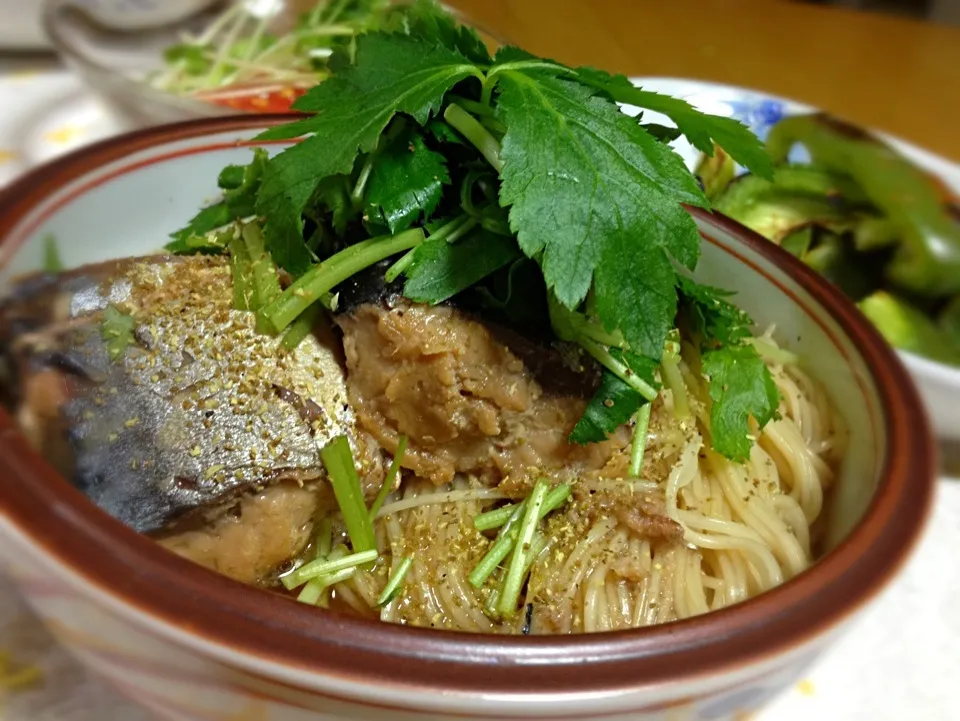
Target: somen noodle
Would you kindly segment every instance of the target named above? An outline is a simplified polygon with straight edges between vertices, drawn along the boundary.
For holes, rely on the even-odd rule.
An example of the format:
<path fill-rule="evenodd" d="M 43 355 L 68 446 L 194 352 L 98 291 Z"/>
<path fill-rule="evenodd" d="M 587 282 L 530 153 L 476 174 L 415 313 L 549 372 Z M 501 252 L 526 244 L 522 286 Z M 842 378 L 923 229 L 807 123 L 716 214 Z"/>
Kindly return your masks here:
<path fill-rule="evenodd" d="M 591 489 L 626 493 L 663 505 L 665 515 L 683 527 L 682 543 L 665 543 L 643 537 L 611 515 L 596 516 L 588 511 L 589 497 L 574 484 L 574 500 L 547 520 L 545 543 L 532 566 L 526 599 L 534 608 L 530 633 L 590 632 L 644 626 L 694 616 L 753 597 L 803 572 L 814 560 L 824 495 L 831 485 L 844 442 L 843 428 L 822 391 L 797 365 L 767 362 L 782 396 L 781 417 L 763 428 L 746 464 L 732 463 L 709 448 L 710 402 L 705 383 L 692 369 L 697 361 L 694 347 L 686 345 L 678 369 L 683 383 L 664 391 L 652 411 L 643 477 L 591 480 Z M 382 564 L 373 570 L 361 571 L 336 586 L 333 595 L 362 615 L 378 614 L 383 621 L 475 632 L 520 633 L 528 619 L 495 620 L 487 612 L 498 576 L 477 590 L 467 578 L 492 543 L 491 536 L 474 529 L 473 518 L 502 503 L 502 494 L 463 477 L 441 488 L 412 478 L 388 499 L 375 524 Z M 380 610 L 375 602 L 392 570 L 406 557 L 414 559 L 400 595 Z M 678 413 L 676 398 L 683 393 L 689 414 Z"/>

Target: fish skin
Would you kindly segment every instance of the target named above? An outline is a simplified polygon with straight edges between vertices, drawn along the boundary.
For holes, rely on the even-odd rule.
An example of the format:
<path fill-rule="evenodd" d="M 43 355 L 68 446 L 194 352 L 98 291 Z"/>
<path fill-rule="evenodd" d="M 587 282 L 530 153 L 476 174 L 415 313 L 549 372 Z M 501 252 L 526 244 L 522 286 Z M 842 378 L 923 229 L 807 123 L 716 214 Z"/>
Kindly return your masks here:
<path fill-rule="evenodd" d="M 73 483 L 101 508 L 139 532 L 151 533 L 172 528 L 201 513 L 209 518 L 247 491 L 258 491 L 284 478 L 306 483 L 324 476 L 318 450 L 337 434 L 347 434 L 364 471 L 380 465 L 379 450 L 354 431 L 354 416 L 347 402 L 340 344 L 325 321 L 291 353 L 280 348 L 280 340 L 256 333 L 253 313 L 233 310 L 230 266 L 218 257 L 171 258 L 157 257 L 89 267 L 53 279 L 32 277 L 19 284 L 0 308 L 0 344 L 14 370 L 10 397 L 16 398 L 16 378 L 55 366 L 71 381 L 59 413 L 72 452 Z M 111 360 L 101 333 L 101 316 L 108 303 L 135 317 L 134 341 L 117 360 Z"/>

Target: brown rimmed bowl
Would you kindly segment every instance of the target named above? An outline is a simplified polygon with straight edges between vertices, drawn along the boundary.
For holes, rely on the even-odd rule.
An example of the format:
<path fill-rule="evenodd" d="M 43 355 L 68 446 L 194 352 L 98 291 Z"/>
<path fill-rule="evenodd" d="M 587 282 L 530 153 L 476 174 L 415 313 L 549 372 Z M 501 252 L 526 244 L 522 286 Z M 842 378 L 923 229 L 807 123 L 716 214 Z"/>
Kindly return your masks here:
<path fill-rule="evenodd" d="M 852 434 L 828 511 L 827 552 L 810 570 L 768 593 L 716 613 L 647 629 L 570 637 L 495 637 L 391 626 L 316 610 L 234 582 L 176 557 L 100 511 L 31 449 L 8 414 L 0 413 L 0 558 L 28 601 L 63 644 L 125 694 L 166 719 L 236 719 L 280 721 L 371 719 L 418 721 L 425 719 L 727 719 L 756 708 L 792 682 L 896 575 L 922 532 L 933 494 L 936 460 L 927 421 L 910 380 L 897 358 L 871 326 L 839 292 L 786 253 L 724 217 L 693 210 L 705 242 L 698 278 L 739 291 L 738 301 L 763 326 L 775 322 L 778 337 L 826 387 Z M 0 289 L 17 274 L 40 268 L 46 235 L 55 235 L 67 266 L 153 251 L 212 195 L 220 168 L 247 160 L 256 134 L 285 116 L 234 116 L 159 127 L 108 140 L 65 157 L 22 178 L 0 197 Z M 273 153 L 284 145 L 265 145 Z"/>

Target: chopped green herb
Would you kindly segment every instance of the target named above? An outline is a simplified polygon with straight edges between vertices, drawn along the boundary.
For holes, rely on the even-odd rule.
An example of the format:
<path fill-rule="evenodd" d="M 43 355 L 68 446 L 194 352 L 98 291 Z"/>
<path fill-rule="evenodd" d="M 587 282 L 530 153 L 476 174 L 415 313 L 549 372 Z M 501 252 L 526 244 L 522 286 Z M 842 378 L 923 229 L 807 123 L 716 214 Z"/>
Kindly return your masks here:
<path fill-rule="evenodd" d="M 497 270 L 517 260 L 521 255 L 513 239 L 478 229 L 456 243 L 449 242 L 449 238 L 430 238 L 413 251 L 410 263 L 403 271 L 406 276 L 404 295 L 414 301 L 435 304 L 448 299 L 470 287 Z"/>
<path fill-rule="evenodd" d="M 167 251 L 178 253 L 196 252 L 205 248 L 194 242 L 192 247 L 189 238 L 203 238 L 208 234 L 233 222 L 247 219 L 256 214 L 255 206 L 263 174 L 268 162 L 268 153 L 264 150 L 259 148 L 254 150 L 253 160 L 247 166 L 229 166 L 221 174 L 219 179 L 224 198 L 219 202 L 203 209 L 183 228 L 172 234 L 173 241 L 166 246 Z M 213 249 L 207 246 L 207 250 Z"/>
<path fill-rule="evenodd" d="M 398 596 L 402 589 L 402 584 L 404 579 L 413 563 L 412 557 L 405 557 L 401 561 L 392 574 L 377 601 L 377 606 L 381 607 L 389 604 Z"/>
<path fill-rule="evenodd" d="M 315 327 L 321 315 L 321 309 L 317 304 L 310 307 L 295 320 L 287 329 L 282 339 L 281 343 L 282 347 L 289 351 L 295 350 L 299 345 L 310 333 Z"/>
<path fill-rule="evenodd" d="M 406 124 L 398 135 L 390 140 L 388 147 L 377 153 L 366 187 L 366 202 L 367 212 L 370 217 L 380 217 L 391 233 L 395 234 L 407 229 L 415 222 L 422 218 L 428 219 L 436 209 L 442 197 L 444 186 L 450 182 L 444 156 L 427 148 L 422 134 L 412 125 Z"/>
<path fill-rule="evenodd" d="M 631 456 L 629 472 L 631 477 L 638 478 L 641 472 L 646 444 L 652 406 L 651 403 L 647 402 L 639 408 L 636 414 L 634 434 L 631 447 Z"/>
<path fill-rule="evenodd" d="M 513 507 L 509 518 L 503 526 L 494 543 L 471 573 L 468 579 L 471 585 L 477 588 L 481 587 L 504 559 L 508 556 L 513 547 L 517 537 L 516 531 L 523 517 L 527 503 L 527 498 L 520 503 Z"/>
<path fill-rule="evenodd" d="M 778 389 L 766 365 L 751 342 L 752 321 L 748 315 L 726 300 L 730 293 L 682 278 L 680 284 L 682 302 L 692 321 L 703 351 L 702 372 L 710 379 L 709 394 L 713 402 L 711 410 L 711 436 L 714 449 L 726 457 L 739 461 L 747 460 L 750 451 L 749 420 L 752 416 L 761 428 L 776 416 L 780 398 Z M 675 393 L 675 403 L 681 397 Z M 664 370 L 672 370 L 665 363 Z"/>
<path fill-rule="evenodd" d="M 254 312 L 257 308 L 257 295 L 253 280 L 253 274 L 251 258 L 245 242 L 238 232 L 234 232 L 227 243 L 230 254 L 233 289 L 234 309 Z"/>
<path fill-rule="evenodd" d="M 509 618 L 515 615 L 524 576 L 524 570 L 528 568 L 528 560 L 531 556 L 532 544 L 539 523 L 541 510 L 548 491 L 548 484 L 541 479 L 535 486 L 527 501 L 527 505 L 518 529 L 518 536 L 500 595 L 497 608 L 502 616 Z"/>
<path fill-rule="evenodd" d="M 775 417 L 779 401 L 778 389 L 766 365 L 752 346 L 743 345 L 726 347 L 704 353 L 702 359 L 703 373 L 710 379 L 709 394 L 713 402 L 711 413 L 711 435 L 714 448 L 720 453 L 734 460 L 743 461 L 749 457 L 751 446 L 749 434 L 749 418 L 753 417 L 761 427 Z"/>
<path fill-rule="evenodd" d="M 583 444 L 603 441 L 618 428 L 627 422 L 644 404 L 650 405 L 645 399 L 625 382 L 608 371 L 603 373 L 600 386 L 589 403 L 584 413 L 569 436 L 569 442 Z"/>
<path fill-rule="evenodd" d="M 136 325 L 134 318 L 118 309 L 113 305 L 108 305 L 104 311 L 101 326 L 101 336 L 105 342 L 109 357 L 113 362 L 122 357 L 128 347 L 134 343 L 134 332 Z"/>
<path fill-rule="evenodd" d="M 336 572 L 365 565 L 376 560 L 378 556 L 378 552 L 375 549 L 361 552 L 357 552 L 335 559 L 318 559 L 304 565 L 292 573 L 290 583 L 296 583 L 295 587 L 314 578 L 331 575 Z"/>
<path fill-rule="evenodd" d="M 296 102 L 295 109 L 318 114 L 303 120 L 274 128 L 262 134 L 261 139 L 295 138 L 310 133 L 310 137 L 279 154 L 269 164 L 257 202 L 257 212 L 268 219 L 266 230 L 269 249 L 278 264 L 296 275 L 308 271 L 310 260 L 302 240 L 302 212 L 318 184 L 324 177 L 351 172 L 358 152 L 370 152 L 376 146 L 380 136 L 396 113 L 406 113 L 422 125 L 439 109 L 446 91 L 466 77 L 483 78 L 481 71 L 456 51 L 406 36 L 374 33 L 358 37 L 355 63 L 310 91 Z"/>
<path fill-rule="evenodd" d="M 281 289 L 277 272 L 277 268 L 272 259 L 265 249 L 260 228 L 255 223 L 250 223 L 242 227 L 241 235 L 246 247 L 250 263 L 250 268 L 253 287 L 256 293 L 255 309 L 258 309 L 257 328 L 260 332 L 269 333 L 273 330 L 268 319 L 264 313 L 264 309 L 268 307 L 280 297 Z"/>
<path fill-rule="evenodd" d="M 600 441 L 658 395 L 657 368 L 662 364 L 667 339 L 678 325 L 678 311 L 691 320 L 704 353 L 739 348 L 750 333 L 749 320 L 717 290 L 690 282 L 679 270 L 694 270 L 700 255 L 700 234 L 685 205 L 710 205 L 696 180 L 667 142 L 682 133 L 697 147 L 712 153 L 715 144 L 761 178 L 771 176 L 771 164 L 759 140 L 737 121 L 701 113 L 686 102 L 633 87 L 627 79 L 587 68 L 573 69 L 514 48 L 502 48 L 492 60 L 474 32 L 462 28 L 433 4 L 421 2 L 386 25 L 392 32 L 363 33 L 336 51 L 329 65 L 333 75 L 299 99 L 295 107 L 309 116 L 267 130 L 260 139 L 302 139 L 268 160 L 260 154 L 242 171 L 232 167 L 221 175 L 224 202 L 200 214 L 183 232 L 202 235 L 219 221 L 236 219 L 239 211 L 265 219 L 264 246 L 269 258 L 298 279 L 260 312 L 274 331 L 281 332 L 317 301 L 328 304 L 339 283 L 381 261 L 391 260 L 386 280 L 403 279 L 403 294 L 417 302 L 438 303 L 461 296 L 536 328 L 549 323 L 556 337 L 578 345 L 606 369 L 603 388 L 570 438 L 578 442 Z M 714 401 L 715 412 L 727 419 L 754 407 L 758 423 L 767 415 L 737 394 L 724 393 Z M 667 115 L 678 127 L 672 130 L 623 113 L 618 102 Z M 713 437 L 716 448 L 726 454 L 738 452 L 730 424 L 720 423 Z M 519 291 L 512 285 L 524 268 L 526 272 Z"/>
<path fill-rule="evenodd" d="M 316 540 L 316 559 L 325 558 L 331 554 L 333 538 L 332 535 L 332 520 L 328 517 L 324 517 L 318 525 Z"/>
<path fill-rule="evenodd" d="M 507 504 L 494 510 L 479 514 L 474 517 L 474 527 L 480 531 L 489 530 L 500 527 L 507 523 L 513 514 L 524 502 L 514 504 Z M 550 490 L 544 504 L 544 516 L 561 505 L 570 495 L 571 489 L 568 484 L 561 484 Z"/>
<path fill-rule="evenodd" d="M 749 338 L 751 334 L 752 319 L 745 313 L 727 299 L 732 296 L 730 292 L 697 283 L 686 277 L 680 277 L 679 289 L 683 305 L 691 315 L 695 329 L 708 344 L 715 345 L 737 344 Z"/>
<path fill-rule="evenodd" d="M 334 572 L 312 578 L 306 583 L 298 596 L 297 600 L 308 605 L 317 605 L 321 602 L 326 590 L 332 586 L 349 579 L 357 572 L 357 564 Z"/>
<path fill-rule="evenodd" d="M 480 562 L 472 572 L 468 580 L 476 588 L 481 587 L 497 567 L 510 553 L 517 541 L 519 534 L 519 525 L 525 514 L 529 498 L 513 507 L 513 511 L 498 535 L 494 543 Z M 540 520 L 564 503 L 570 495 L 570 487 L 566 484 L 561 484 L 548 493 L 545 501 L 540 508 L 538 518 Z M 487 524 L 481 520 L 482 526 Z M 491 528 L 496 526 L 487 526 Z"/>
<path fill-rule="evenodd" d="M 364 500 L 359 478 L 347 437 L 341 434 L 324 446 L 320 453 L 342 515 L 352 547 L 355 553 L 371 552 L 375 554 L 376 542 L 371 521 Z"/>
<path fill-rule="evenodd" d="M 369 511 L 369 517 L 371 522 L 375 519 L 387 497 L 394 488 L 408 443 L 408 438 L 404 435 L 400 435 L 396 452 L 380 489 Z"/>
<path fill-rule="evenodd" d="M 59 273 L 64 270 L 64 266 L 60 254 L 56 238 L 53 234 L 47 234 L 44 238 L 44 255 L 43 268 L 44 272 L 54 274 Z"/>
<path fill-rule="evenodd" d="M 284 291 L 280 297 L 262 311 L 276 331 L 282 331 L 313 303 L 320 299 L 337 285 L 366 267 L 397 253 L 414 247 L 423 241 L 424 235 L 421 229 L 412 229 L 393 237 L 377 237 L 351 245 L 310 270 Z"/>

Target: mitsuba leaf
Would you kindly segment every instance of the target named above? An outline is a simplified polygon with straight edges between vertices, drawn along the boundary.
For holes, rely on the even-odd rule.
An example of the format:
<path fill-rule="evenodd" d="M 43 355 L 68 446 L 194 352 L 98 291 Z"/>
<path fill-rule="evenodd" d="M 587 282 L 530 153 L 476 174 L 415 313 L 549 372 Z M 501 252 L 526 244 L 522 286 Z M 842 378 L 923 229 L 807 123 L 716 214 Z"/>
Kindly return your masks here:
<path fill-rule="evenodd" d="M 413 125 L 407 125 L 390 143 L 387 147 L 378 153 L 367 185 L 366 204 L 369 214 L 374 215 L 380 213 L 393 235 L 406 229 L 422 217 L 430 217 L 442 198 L 444 185 L 450 182 L 444 157 L 428 148 L 420 132 Z"/>
<path fill-rule="evenodd" d="M 449 243 L 443 238 L 426 241 L 415 249 L 413 263 L 406 273 L 404 295 L 413 301 L 434 304 L 444 301 L 470 287 L 489 275 L 520 258 L 521 254 L 513 238 L 494 234 L 483 230 L 477 230 L 455 243 Z"/>
<path fill-rule="evenodd" d="M 458 145 L 464 145 L 465 143 L 461 136 L 444 121 L 437 119 L 433 119 L 428 122 L 425 130 L 439 142 Z"/>
<path fill-rule="evenodd" d="M 678 128 L 651 123 L 644 123 L 640 126 L 662 143 L 670 143 L 683 135 Z"/>
<path fill-rule="evenodd" d="M 236 165 L 227 166 L 220 174 L 217 185 L 224 191 L 222 200 L 199 211 L 186 226 L 171 234 L 172 242 L 165 246 L 170 253 L 187 253 L 211 250 L 210 244 L 201 242 L 203 236 L 234 221 L 249 217 L 256 213 L 256 198 L 268 160 L 268 154 L 264 149 L 256 148 L 251 162 L 246 166 Z"/>
<path fill-rule="evenodd" d="M 597 304 L 599 318 L 608 330 L 620 329 L 633 351 L 659 358 L 675 306 L 674 275 L 664 250 L 687 267 L 695 267 L 701 242 L 696 226 L 680 203 L 706 204 L 704 196 L 679 157 L 624 115 L 612 101 L 595 95 L 594 89 L 535 68 L 529 72 L 506 69 L 497 75 L 500 91 L 496 115 L 508 128 L 502 144 L 501 205 L 510 205 L 510 222 L 526 255 L 539 258 L 546 282 L 561 303 L 572 310 L 584 299 L 598 271 Z M 651 263 L 649 281 L 621 272 L 616 266 L 623 264 L 646 274 L 645 263 Z"/>
<path fill-rule="evenodd" d="M 752 346 L 739 344 L 705 352 L 702 357 L 702 371 L 709 379 L 709 394 L 713 402 L 711 410 L 711 432 L 713 449 L 734 461 L 745 461 L 749 456 L 752 445 L 748 418 L 753 417 L 761 428 L 775 417 L 779 401 L 778 389 L 767 367 Z"/>
<path fill-rule="evenodd" d="M 628 421 L 646 401 L 643 397 L 623 381 L 612 373 L 604 371 L 600 386 L 588 404 L 584 413 L 568 437 L 568 442 L 582 445 L 604 441 L 617 429 Z"/>
<path fill-rule="evenodd" d="M 615 101 L 662 113 L 672 119 L 681 131 L 695 147 L 709 156 L 714 154 L 714 141 L 739 163 L 758 175 L 768 179 L 773 178 L 773 164 L 761 142 L 746 126 L 734 119 L 704 113 L 696 109 L 685 100 L 638 88 L 622 75 L 614 75 L 592 68 L 577 68 L 577 75 L 580 80 L 602 91 Z"/>
<path fill-rule="evenodd" d="M 483 41 L 474 29 L 459 25 L 454 17 L 440 6 L 435 0 L 416 0 L 408 5 L 399 7 L 397 14 L 388 27 L 410 35 L 433 41 L 442 46 L 459 52 L 465 57 L 478 64 L 487 64 L 491 62 L 489 53 Z"/>
<path fill-rule="evenodd" d="M 720 345 L 736 345 L 751 336 L 752 319 L 738 307 L 727 300 L 734 293 L 698 283 L 682 275 L 679 279 L 679 289 L 682 303 L 694 324 L 694 330 L 701 335 L 701 342 L 708 348 Z"/>
<path fill-rule="evenodd" d="M 344 175 L 332 175 L 320 181 L 313 196 L 313 202 L 327 212 L 331 225 L 340 236 L 344 233 L 350 221 L 358 214 L 355 210 L 350 196 L 349 183 L 351 177 Z"/>
<path fill-rule="evenodd" d="M 642 355 L 657 359 L 661 357 L 668 333 L 673 327 L 677 309 L 676 272 L 664 249 L 656 243 L 651 224 L 648 228 L 637 228 L 634 234 L 621 233 L 609 237 L 603 249 L 601 262 L 595 272 L 595 293 L 597 316 L 608 330 L 619 330 L 633 351 Z"/>
<path fill-rule="evenodd" d="M 302 211 L 321 180 L 331 175 L 350 173 L 358 152 L 371 152 L 394 114 L 405 113 L 413 117 L 423 126 L 439 108 L 447 90 L 468 77 L 481 77 L 480 70 L 459 52 L 434 45 L 422 39 L 395 34 L 371 33 L 357 38 L 356 63 L 329 78 L 298 100 L 294 109 L 317 114 L 312 117 L 265 131 L 259 139 L 293 138 L 308 134 L 312 136 L 278 154 L 268 164 L 257 202 L 257 211 L 266 218 L 265 234 L 268 248 L 278 264 L 296 275 L 303 272 L 310 266 L 310 255 L 303 241 Z"/>

